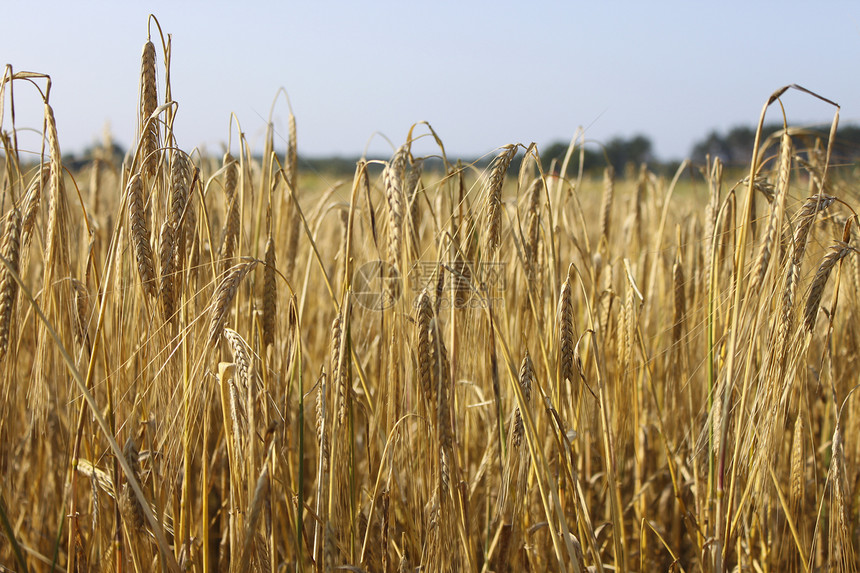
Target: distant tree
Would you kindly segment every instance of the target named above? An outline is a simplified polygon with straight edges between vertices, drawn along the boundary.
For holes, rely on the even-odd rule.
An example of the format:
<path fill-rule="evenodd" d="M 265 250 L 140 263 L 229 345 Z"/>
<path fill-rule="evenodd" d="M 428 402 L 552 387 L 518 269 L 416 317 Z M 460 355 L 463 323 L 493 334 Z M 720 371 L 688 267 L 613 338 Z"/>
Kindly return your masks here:
<path fill-rule="evenodd" d="M 729 157 L 724 160 L 728 163 L 739 163 L 744 164 L 750 161 L 752 156 L 755 140 L 755 129 L 747 126 L 739 126 L 731 129 L 725 137 L 726 144 L 729 151 Z M 763 139 L 772 129 L 768 127 L 763 134 Z"/>
<path fill-rule="evenodd" d="M 705 138 L 694 145 L 691 154 L 693 161 L 703 163 L 707 155 L 712 158 L 719 157 L 726 165 L 746 165 L 751 159 L 755 140 L 756 128 L 749 126 L 738 126 L 731 129 L 724 135 L 712 130 Z M 860 127 L 851 125 L 838 127 L 834 143 L 833 158 L 843 161 L 856 161 L 860 156 Z M 795 145 L 799 150 L 812 147 L 817 139 L 826 145 L 829 135 L 829 128 L 809 128 L 794 135 Z M 781 122 L 764 125 L 762 129 L 761 141 L 783 129 Z"/>
<path fill-rule="evenodd" d="M 540 149 L 540 153 L 544 168 L 548 169 L 550 164 L 554 159 L 558 164 L 562 161 L 567 151 L 569 144 L 559 141 L 555 141 L 545 148 Z"/>
<path fill-rule="evenodd" d="M 69 153 L 64 155 L 64 164 L 69 168 L 73 170 L 81 169 L 96 160 L 105 161 L 118 165 L 122 164 L 127 150 L 115 142 L 111 142 L 110 148 L 106 149 L 103 144 L 96 144 L 88 146 L 82 150 L 79 154 Z"/>
<path fill-rule="evenodd" d="M 646 136 L 639 134 L 630 138 L 616 137 L 612 139 L 603 146 L 590 145 L 585 149 L 583 165 L 584 170 L 588 171 L 605 166 L 607 162 L 611 164 L 618 170 L 622 170 L 626 165 L 631 164 L 637 165 L 654 161 L 653 146 L 651 140 Z M 554 159 L 560 167 L 570 143 L 558 141 L 551 144 L 541 152 L 544 169 L 548 169 Z M 579 165 L 579 150 L 576 150 L 572 160 L 577 169 Z"/>
<path fill-rule="evenodd" d="M 569 142 L 555 141 L 545 148 L 539 149 L 542 162 L 542 166 L 545 171 L 550 169 L 551 166 L 554 160 L 556 164 L 556 169 L 559 169 L 567 152 L 569 146 Z"/>
<path fill-rule="evenodd" d="M 640 134 L 628 139 L 615 137 L 606 144 L 605 149 L 608 160 L 617 170 L 621 170 L 629 164 L 638 165 L 642 163 L 648 163 L 654 160 L 651 141 L 645 136 Z"/>
<path fill-rule="evenodd" d="M 835 140 L 834 159 L 840 161 L 857 161 L 860 157 L 860 126 L 854 125 L 848 125 L 844 127 L 840 126 L 837 131 Z M 823 132 L 823 137 L 826 141 L 828 134 Z"/>
<path fill-rule="evenodd" d="M 548 171 L 554 160 L 556 163 L 556 169 L 560 169 L 562 163 L 569 147 L 569 142 L 556 141 L 540 151 L 543 169 Z M 585 149 L 584 156 L 584 169 L 588 170 L 598 165 L 603 161 L 602 154 L 598 154 L 592 146 Z M 578 169 L 580 158 L 580 148 L 574 150 L 569 169 Z"/>
<path fill-rule="evenodd" d="M 719 157 L 724 162 L 730 161 L 731 153 L 725 138 L 715 131 L 711 131 L 704 140 L 697 142 L 694 146 L 691 152 L 691 156 L 692 160 L 698 163 L 704 163 L 707 156 L 712 158 Z"/>
<path fill-rule="evenodd" d="M 299 162 L 301 166 L 307 169 L 332 175 L 346 175 L 354 173 L 356 164 L 359 158 L 337 156 L 309 157 L 299 156 Z"/>

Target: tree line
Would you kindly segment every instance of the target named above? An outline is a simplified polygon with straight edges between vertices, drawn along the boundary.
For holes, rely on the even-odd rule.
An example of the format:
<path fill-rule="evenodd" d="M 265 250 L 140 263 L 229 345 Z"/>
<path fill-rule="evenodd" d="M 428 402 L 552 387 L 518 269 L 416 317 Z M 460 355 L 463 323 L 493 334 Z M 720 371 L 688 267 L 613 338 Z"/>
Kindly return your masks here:
<path fill-rule="evenodd" d="M 642 133 L 627 137 L 615 137 L 606 142 L 592 141 L 587 140 L 583 150 L 577 150 L 573 160 L 577 169 L 582 156 L 584 172 L 600 170 L 609 163 L 618 169 L 647 163 L 655 171 L 673 171 L 679 164 L 682 158 L 661 160 L 656 157 L 651 139 Z M 755 128 L 750 126 L 737 126 L 724 131 L 713 130 L 693 145 L 687 157 L 697 164 L 704 164 L 707 156 L 712 159 L 719 157 L 727 167 L 748 165 L 751 157 L 755 139 Z M 849 163 L 860 160 L 860 125 L 847 125 L 838 127 L 831 158 L 835 162 Z M 300 157 L 300 163 L 312 171 L 342 174 L 352 174 L 358 157 L 306 157 Z M 830 126 L 807 128 L 793 128 L 791 132 L 797 149 L 812 149 L 818 139 L 823 149 L 828 139 Z M 544 171 L 560 166 L 567 152 L 569 141 L 556 141 L 544 146 L 539 146 Z M 66 162 L 75 165 L 84 165 L 96 157 L 97 146 L 92 146 L 79 155 L 67 155 Z M 782 124 L 773 123 L 763 127 L 762 140 L 782 130 Z M 121 158 L 127 151 L 114 142 L 111 156 Z M 489 155 L 473 162 L 478 167 L 487 167 L 494 155 Z M 509 168 L 516 170 L 523 156 L 520 151 Z M 431 160 L 425 161 L 425 168 L 431 170 L 442 165 Z"/>
<path fill-rule="evenodd" d="M 645 135 L 638 134 L 628 138 L 616 137 L 603 144 L 585 145 L 583 166 L 586 172 L 610 163 L 618 169 L 630 164 L 648 163 L 653 168 L 670 168 L 679 164 L 679 158 L 659 162 L 654 154 L 652 141 Z M 737 126 L 725 131 L 713 130 L 693 145 L 687 157 L 696 164 L 703 164 L 708 156 L 712 159 L 719 157 L 726 166 L 743 166 L 749 164 L 755 142 L 756 128 L 749 126 Z M 847 125 L 838 127 L 832 152 L 832 161 L 837 162 L 852 162 L 860 160 L 860 125 Z M 830 126 L 790 129 L 796 149 L 813 149 L 818 140 L 823 149 L 828 141 Z M 559 141 L 551 144 L 542 150 L 541 155 L 545 168 L 549 168 L 554 160 L 559 164 L 566 154 L 569 143 Z M 762 130 L 762 140 L 782 131 L 783 124 L 766 124 Z"/>

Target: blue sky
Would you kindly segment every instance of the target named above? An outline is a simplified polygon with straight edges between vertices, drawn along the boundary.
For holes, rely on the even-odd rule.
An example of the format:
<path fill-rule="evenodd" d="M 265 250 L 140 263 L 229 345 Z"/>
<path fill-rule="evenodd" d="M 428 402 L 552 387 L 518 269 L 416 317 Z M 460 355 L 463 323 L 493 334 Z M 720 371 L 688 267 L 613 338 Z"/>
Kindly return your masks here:
<path fill-rule="evenodd" d="M 297 120 L 300 153 L 318 155 L 386 154 L 404 140 L 412 123 L 428 120 L 453 156 L 482 155 L 510 142 L 546 144 L 571 138 L 580 125 L 596 141 L 641 133 L 650 137 L 660 158 L 682 158 L 707 131 L 756 122 L 765 99 L 779 86 L 795 82 L 840 103 L 842 122 L 860 121 L 860 2 L 558 2 L 462 1 L 400 2 L 315 1 L 249 2 L 13 2 L 5 5 L 0 45 L 0 63 L 53 76 L 52 100 L 63 150 L 75 152 L 100 139 L 107 121 L 116 141 L 128 146 L 135 136 L 140 52 L 146 37 L 148 13 L 154 13 L 173 42 L 172 87 L 179 109 L 175 131 L 182 147 L 202 146 L 219 154 L 229 134 L 231 112 L 235 113 L 255 150 L 261 150 L 265 121 L 279 87 L 288 91 Z M 789 92 L 783 99 L 791 124 L 830 123 L 834 109 L 807 96 Z M 18 126 L 41 127 L 39 94 L 22 84 L 15 91 Z M 275 128 L 285 136 L 288 110 L 282 97 L 275 106 Z M 2 129 L 10 129 L 8 105 Z"/>

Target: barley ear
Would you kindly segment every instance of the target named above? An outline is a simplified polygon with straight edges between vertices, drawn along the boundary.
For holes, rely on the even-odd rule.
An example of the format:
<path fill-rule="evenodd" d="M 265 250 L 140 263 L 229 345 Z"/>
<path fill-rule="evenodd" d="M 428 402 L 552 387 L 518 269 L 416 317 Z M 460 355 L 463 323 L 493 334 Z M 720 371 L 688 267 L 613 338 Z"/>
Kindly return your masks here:
<path fill-rule="evenodd" d="M 806 247 L 807 239 L 813 223 L 817 214 L 825 210 L 835 202 L 836 198 L 822 193 L 807 198 L 800 210 L 797 216 L 797 224 L 793 240 L 792 260 L 799 264 Z"/>
<path fill-rule="evenodd" d="M 830 526 L 832 549 L 832 558 L 838 563 L 837 570 L 844 571 L 853 571 L 856 562 L 853 544 L 851 512 L 851 498 L 846 470 L 843 437 L 838 418 L 832 440 L 831 453 L 831 461 L 828 476 L 832 493 L 831 499 Z"/>
<path fill-rule="evenodd" d="M 851 247 L 844 243 L 838 242 L 822 260 L 814 277 L 811 285 L 804 312 L 804 326 L 807 332 L 811 332 L 814 327 L 818 311 L 826 284 L 830 274 L 834 266 L 853 250 Z"/>
<path fill-rule="evenodd" d="M 131 240 L 138 273 L 144 293 L 154 299 L 157 295 L 153 257 L 150 243 L 150 230 L 147 225 L 143 193 L 143 183 L 139 174 L 134 174 L 128 182 L 128 214 Z"/>
<path fill-rule="evenodd" d="M 274 344 L 277 306 L 277 289 L 275 272 L 276 266 L 276 258 L 275 243 L 273 238 L 270 234 L 266 243 L 264 259 L 265 263 L 263 281 L 262 316 L 261 324 L 262 326 L 262 341 L 264 345 Z"/>
<path fill-rule="evenodd" d="M 790 468 L 790 483 L 789 498 L 791 510 L 794 514 L 796 519 L 800 518 L 804 507 L 805 477 L 805 462 L 803 437 L 804 429 L 803 416 L 799 413 L 795 421 L 792 442 Z"/>
<path fill-rule="evenodd" d="M 141 140 L 140 151 L 142 158 L 141 170 L 148 177 L 152 177 L 155 173 L 157 162 L 156 150 L 158 149 L 158 124 L 154 119 L 149 120 L 157 107 L 156 66 L 156 55 L 155 46 L 151 41 L 147 41 L 144 45 L 141 58 L 139 131 Z"/>
<path fill-rule="evenodd" d="M 383 172 L 383 183 L 386 195 L 388 208 L 388 248 L 389 262 L 392 268 L 399 269 L 402 250 L 404 210 L 405 198 L 403 190 L 403 177 L 406 167 L 408 152 L 407 146 L 401 146 L 395 153 Z"/>
<path fill-rule="evenodd" d="M 248 273 L 255 268 L 258 262 L 257 260 L 251 260 L 235 266 L 226 273 L 216 289 L 210 307 L 210 323 L 208 333 L 208 345 L 213 348 L 223 333 L 224 327 L 230 306 L 237 292 L 241 282 Z"/>
<path fill-rule="evenodd" d="M 285 160 L 285 167 L 287 175 L 287 179 L 293 192 L 297 189 L 298 169 L 297 140 L 297 135 L 296 120 L 294 115 L 290 112 L 288 120 L 288 143 Z"/>
<path fill-rule="evenodd" d="M 346 414 L 348 397 L 347 380 L 346 372 L 343 367 L 344 357 L 341 356 L 341 351 L 343 347 L 343 336 L 345 336 L 344 327 L 341 314 L 338 314 L 333 320 L 331 327 L 330 366 L 331 378 L 338 395 L 338 405 L 337 414 L 339 423 L 343 423 Z"/>
<path fill-rule="evenodd" d="M 527 278 L 531 286 L 536 280 L 536 272 L 539 262 L 540 228 L 540 214 L 542 198 L 545 186 L 543 178 L 537 178 L 532 184 L 529 195 L 529 205 L 527 213 L 527 227 L 524 262 Z"/>
<path fill-rule="evenodd" d="M 782 223 L 782 219 L 784 214 L 785 202 L 790 180 L 792 142 L 788 134 L 784 133 L 781 140 L 778 166 L 777 183 L 768 226 L 757 256 L 750 285 L 750 292 L 757 292 L 759 286 L 763 284 L 770 260 L 774 243 Z"/>
<path fill-rule="evenodd" d="M 427 404 L 435 404 L 435 390 L 433 382 L 433 350 L 431 344 L 430 329 L 434 314 L 429 295 L 425 290 L 419 295 L 418 304 L 418 310 L 416 324 L 417 356 L 419 385 L 423 391 Z"/>
<path fill-rule="evenodd" d="M 130 486 L 126 479 L 124 480 L 119 499 L 120 508 L 122 516 L 128 526 L 132 528 L 131 531 L 137 532 L 143 530 L 144 526 L 144 514 L 139 500 Z M 133 440 L 130 437 L 126 442 L 123 449 L 123 455 L 131 468 L 135 479 L 140 482 L 139 452 Z"/>
<path fill-rule="evenodd" d="M 614 200 L 615 174 L 614 168 L 609 164 L 604 170 L 603 185 L 603 191 L 600 218 L 600 232 L 601 240 L 608 246 L 610 237 L 611 213 Z"/>
<path fill-rule="evenodd" d="M 75 341 L 78 346 L 83 346 L 87 339 L 87 328 L 89 308 L 89 294 L 85 284 L 81 281 L 73 278 L 71 281 L 74 292 L 75 316 Z"/>
<path fill-rule="evenodd" d="M 519 375 L 519 381 L 526 403 L 530 403 L 532 385 L 533 385 L 535 376 L 532 361 L 528 352 L 526 352 L 521 364 Z M 524 434 L 524 427 L 522 417 L 519 406 L 515 408 L 514 423 L 514 428 L 512 434 L 512 442 L 515 448 L 520 448 Z"/>
<path fill-rule="evenodd" d="M 501 241 L 502 190 L 505 176 L 513 158 L 517 151 L 517 145 L 507 144 L 504 149 L 494 160 L 490 168 L 490 173 L 486 185 L 487 249 L 491 256 L 497 251 Z"/>
<path fill-rule="evenodd" d="M 36 219 L 40 208 L 43 189 L 47 187 L 50 174 L 50 164 L 43 164 L 38 173 L 33 179 L 28 187 L 25 204 L 23 211 L 22 234 L 22 238 L 21 242 L 24 248 L 28 248 L 35 230 Z"/>
<path fill-rule="evenodd" d="M 6 216 L 5 226 L 0 253 L 8 264 L 0 266 L 0 362 L 5 357 L 9 345 L 12 315 L 19 286 L 9 270 L 19 273 L 20 248 L 21 218 L 18 209 L 12 208 Z"/>
<path fill-rule="evenodd" d="M 191 164 L 185 153 L 176 150 L 173 155 L 171 166 L 171 192 L 169 220 L 176 233 L 179 233 L 189 200 L 191 180 L 192 182 Z"/>
<path fill-rule="evenodd" d="M 236 331 L 230 328 L 225 327 L 223 333 L 231 352 L 235 366 L 235 375 L 243 390 L 247 389 L 253 381 L 252 376 L 253 363 L 246 343 Z"/>
<path fill-rule="evenodd" d="M 573 381 L 574 353 L 574 346 L 576 342 L 574 336 L 574 321 L 570 281 L 569 276 L 563 284 L 560 292 L 558 306 L 559 349 L 558 353 L 559 367 L 559 385 L 563 385 L 567 381 Z"/>
<path fill-rule="evenodd" d="M 225 170 L 225 182 L 224 186 L 227 209 L 226 221 L 224 225 L 223 238 L 220 248 L 220 256 L 223 262 L 224 269 L 229 268 L 236 253 L 241 229 L 240 193 L 238 193 L 238 165 L 229 153 L 224 156 L 223 163 Z"/>

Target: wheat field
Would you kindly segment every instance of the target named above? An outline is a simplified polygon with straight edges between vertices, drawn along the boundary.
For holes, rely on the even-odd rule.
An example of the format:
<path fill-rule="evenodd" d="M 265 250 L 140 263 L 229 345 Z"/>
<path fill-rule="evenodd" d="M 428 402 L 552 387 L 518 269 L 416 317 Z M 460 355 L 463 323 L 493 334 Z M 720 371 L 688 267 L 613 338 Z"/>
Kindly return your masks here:
<path fill-rule="evenodd" d="M 607 166 L 600 176 L 582 170 L 583 134 L 574 134 L 565 159 L 545 164 L 535 143 L 499 145 L 482 163 L 452 159 L 431 124 L 415 124 L 388 159 L 359 159 L 353 176 L 339 180 L 302 170 L 297 120 L 290 111 L 287 150 L 278 152 L 271 124 L 263 149 L 252 149 L 236 120 L 223 155 L 180 146 L 170 85 L 169 45 L 154 26 L 140 56 L 140 100 L 127 106 L 139 119 L 138 140 L 123 158 L 102 147 L 84 166 L 65 165 L 50 98 L 50 76 L 6 69 L 0 89 L 3 110 L 11 93 L 45 103 L 41 150 L 20 150 L 11 118 L 3 119 L 0 267 L 0 571 L 321 571 L 575 571 L 852 571 L 857 570 L 860 404 L 854 394 L 860 362 L 860 261 L 857 256 L 856 171 L 830 157 L 840 115 L 836 104 L 830 139 L 816 139 L 787 121 L 779 134 L 759 138 L 747 166 L 684 163 L 668 176 L 641 166 Z M 751 110 L 764 101 L 758 128 L 780 105 L 789 87 L 751 97 Z M 418 140 L 435 148 L 427 155 L 412 153 Z"/>

